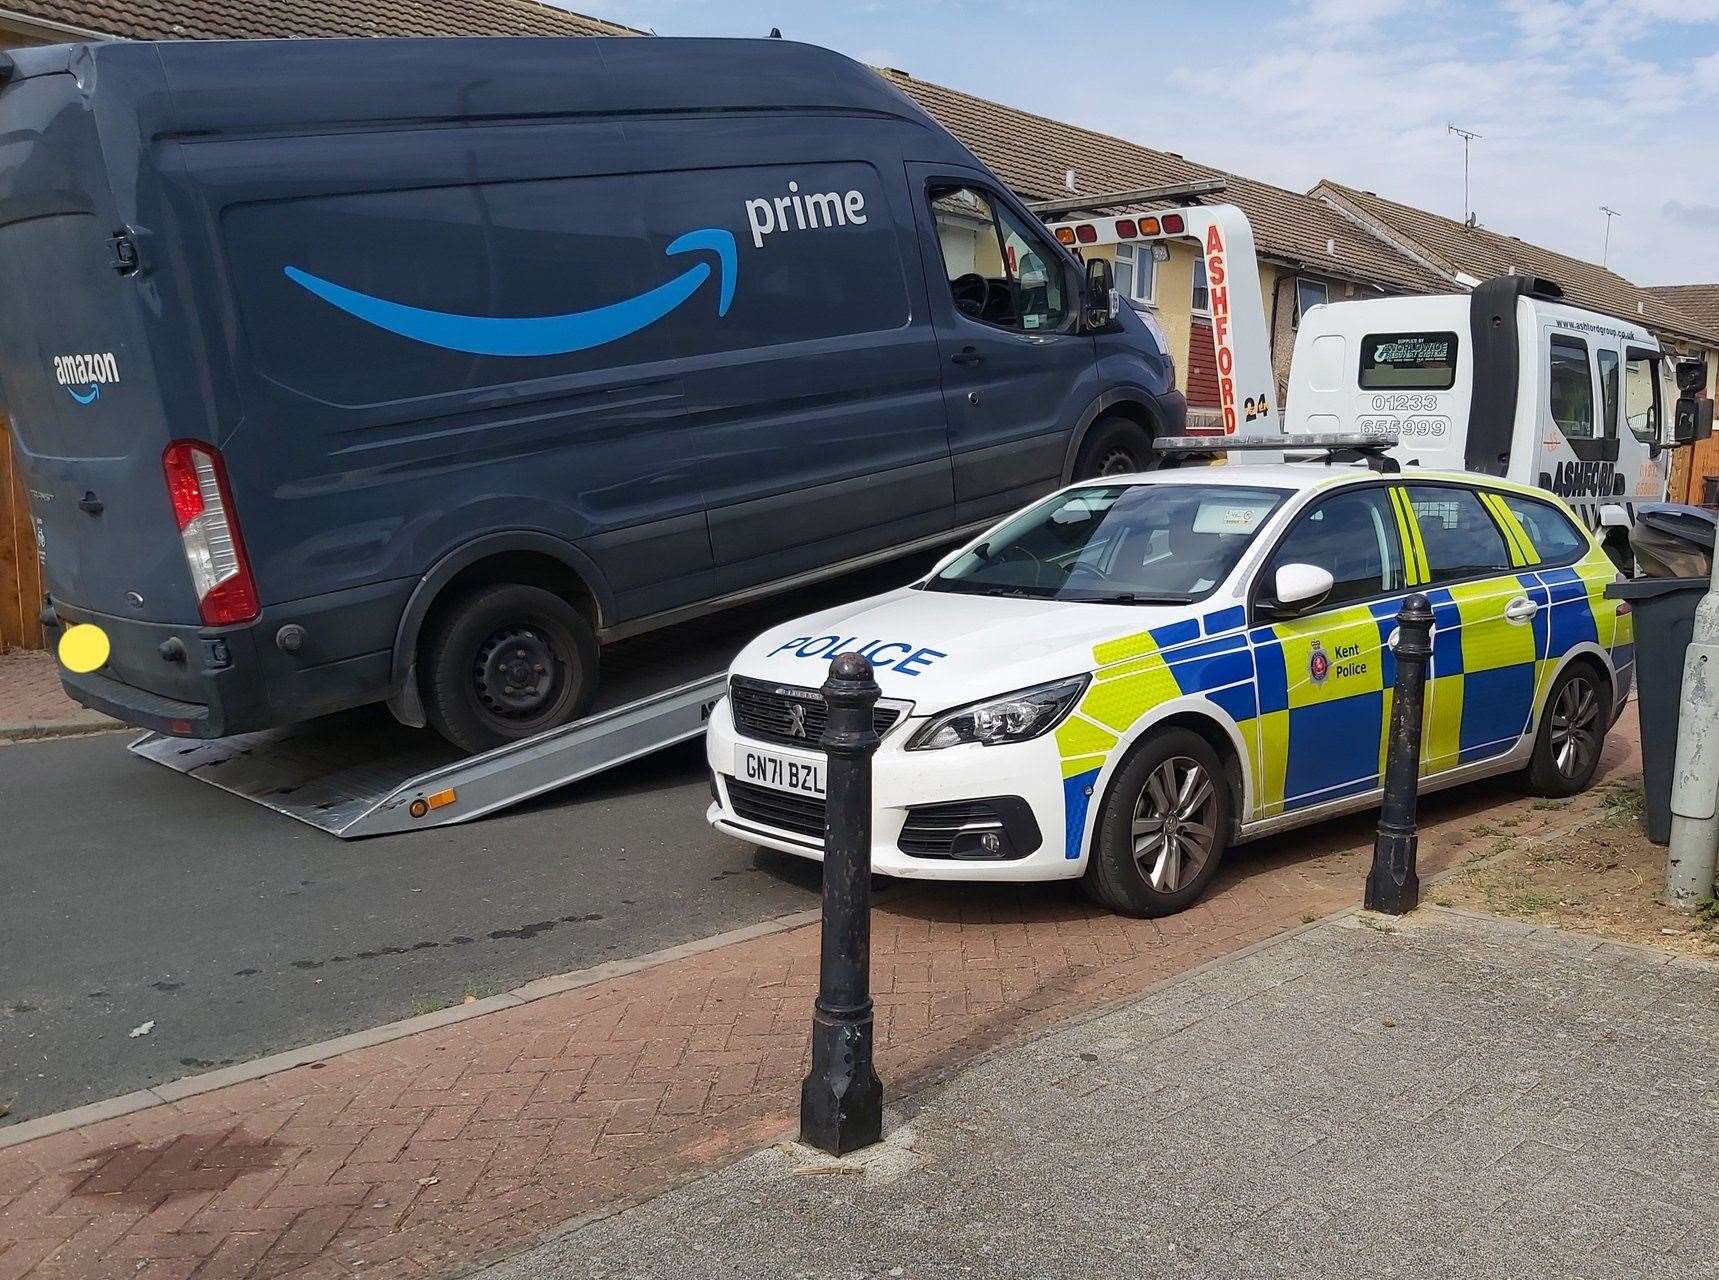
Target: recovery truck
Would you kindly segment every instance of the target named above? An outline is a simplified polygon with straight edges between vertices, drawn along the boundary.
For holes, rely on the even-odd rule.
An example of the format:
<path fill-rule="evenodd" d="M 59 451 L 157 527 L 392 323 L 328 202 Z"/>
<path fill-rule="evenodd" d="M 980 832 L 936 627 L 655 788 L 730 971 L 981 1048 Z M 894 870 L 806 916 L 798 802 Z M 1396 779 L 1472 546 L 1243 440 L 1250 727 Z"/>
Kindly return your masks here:
<path fill-rule="evenodd" d="M 1258 266 L 1246 213 L 1231 204 L 1210 205 L 1060 222 L 1052 230 L 1062 244 L 1079 249 L 1176 239 L 1193 240 L 1203 253 L 1209 278 L 1223 436 L 1280 437 L 1291 452 L 1297 438 L 1361 435 L 1397 441 L 1388 451 L 1400 465 L 1473 472 L 1534 485 L 1565 498 L 1600 536 L 1620 568 L 1629 564 L 1628 532 L 1636 503 L 1665 499 L 1670 449 L 1711 433 L 1712 404 L 1678 392 L 1700 384 L 1666 355 L 1652 332 L 1629 320 L 1568 304 L 1556 281 L 1525 275 L 1506 275 L 1482 282 L 1470 293 L 1394 296 L 1317 305 L 1301 316 L 1288 377 L 1287 406 L 1280 429 Z"/>

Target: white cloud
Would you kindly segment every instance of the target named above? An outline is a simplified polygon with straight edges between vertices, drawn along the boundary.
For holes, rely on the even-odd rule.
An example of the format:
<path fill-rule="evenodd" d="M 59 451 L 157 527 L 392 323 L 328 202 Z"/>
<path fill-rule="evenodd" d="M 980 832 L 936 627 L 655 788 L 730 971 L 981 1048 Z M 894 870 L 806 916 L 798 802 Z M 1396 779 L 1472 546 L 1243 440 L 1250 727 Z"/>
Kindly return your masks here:
<path fill-rule="evenodd" d="M 1259 35 L 1253 56 L 1215 76 L 1203 65 L 1172 73 L 1173 89 L 1136 115 L 1093 103 L 1099 126 L 1244 174 L 1303 190 L 1323 176 L 1458 218 L 1462 216 L 1462 145 L 1444 126 L 1452 121 L 1483 136 L 1473 144 L 1473 204 L 1483 224 L 1574 256 L 1598 260 L 1605 228 L 1600 203 L 1623 211 L 1611 237 L 1610 266 L 1645 284 L 1719 278 L 1719 242 L 1708 219 L 1719 151 L 1708 143 L 1719 75 L 1719 51 L 1693 61 L 1687 47 L 1713 48 L 1719 33 L 1684 22 L 1654 25 L 1659 0 L 1516 0 L 1501 11 L 1469 6 L 1426 20 L 1424 6 L 1308 38 L 1308 17 L 1348 0 L 1309 0 L 1292 20 Z M 1678 19 L 1707 17 L 1719 0 L 1677 4 Z"/>

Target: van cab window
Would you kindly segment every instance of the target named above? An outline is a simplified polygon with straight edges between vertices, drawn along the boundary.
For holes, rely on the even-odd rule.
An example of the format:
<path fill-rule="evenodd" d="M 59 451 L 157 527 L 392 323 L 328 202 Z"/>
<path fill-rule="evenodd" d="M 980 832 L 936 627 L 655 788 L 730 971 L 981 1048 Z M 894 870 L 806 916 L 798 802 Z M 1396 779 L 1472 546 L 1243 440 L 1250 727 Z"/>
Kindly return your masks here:
<path fill-rule="evenodd" d="M 1550 337 L 1548 381 L 1552 416 L 1563 435 L 1569 439 L 1593 439 L 1596 433 L 1592 377 L 1587 344 L 1583 339 L 1555 333 Z"/>
<path fill-rule="evenodd" d="M 1632 347 L 1628 352 L 1625 377 L 1624 408 L 1627 425 L 1636 438 L 1644 443 L 1657 443 L 1660 436 L 1660 414 L 1658 361 L 1652 354 Z"/>
<path fill-rule="evenodd" d="M 1485 574 L 1508 572 L 1510 561 L 1502 534 L 1473 491 L 1449 486 L 1411 486 L 1405 489 L 1416 520 L 1432 583 L 1436 584 Z"/>
<path fill-rule="evenodd" d="M 954 305 L 966 316 L 982 322 L 1030 332 L 1059 329 L 1069 314 L 1067 282 L 1061 263 L 1043 239 L 981 189 L 964 186 L 932 188 L 931 199 L 941 252 Z"/>
<path fill-rule="evenodd" d="M 1262 579 L 1268 594 L 1278 569 L 1290 564 L 1310 564 L 1330 571 L 1336 583 L 1324 603 L 1326 608 L 1402 589 L 1403 578 L 1394 535 L 1395 518 L 1382 487 L 1339 494 L 1322 502 L 1298 519 L 1274 554 Z"/>

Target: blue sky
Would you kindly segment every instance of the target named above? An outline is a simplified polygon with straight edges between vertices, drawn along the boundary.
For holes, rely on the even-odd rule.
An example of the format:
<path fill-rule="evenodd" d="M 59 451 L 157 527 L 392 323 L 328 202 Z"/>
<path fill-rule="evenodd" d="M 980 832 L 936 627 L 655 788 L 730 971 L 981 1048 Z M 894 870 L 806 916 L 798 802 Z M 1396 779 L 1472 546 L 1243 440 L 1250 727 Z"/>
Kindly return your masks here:
<path fill-rule="evenodd" d="M 1462 216 L 1462 147 L 1444 128 L 1451 121 L 1484 136 L 1473 145 L 1473 204 L 1485 225 L 1597 262 L 1605 228 L 1602 203 L 1622 214 L 1612 227 L 1610 266 L 1642 284 L 1719 281 L 1719 0 L 1515 0 L 1497 5 L 1431 0 L 1298 0 L 1277 4 L 1119 0 L 865 0 L 842 4 L 776 0 L 569 0 L 570 7 L 670 35 L 765 35 L 770 28 L 917 76 L 1300 190 L 1324 176 L 1455 217 Z"/>

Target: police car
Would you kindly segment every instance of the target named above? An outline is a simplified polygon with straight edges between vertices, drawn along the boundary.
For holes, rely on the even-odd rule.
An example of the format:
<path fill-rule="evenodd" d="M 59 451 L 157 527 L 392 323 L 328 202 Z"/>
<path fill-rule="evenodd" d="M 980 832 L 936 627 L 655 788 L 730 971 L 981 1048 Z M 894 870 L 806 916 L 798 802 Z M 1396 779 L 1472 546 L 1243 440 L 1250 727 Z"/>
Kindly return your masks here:
<path fill-rule="evenodd" d="M 1592 781 L 1607 732 L 1630 693 L 1634 645 L 1629 606 L 1603 596 L 1617 569 L 1562 500 L 1528 486 L 1464 474 L 1294 464 L 1183 469 L 1095 480 L 1063 489 L 995 526 L 911 586 L 773 628 L 739 653 L 707 731 L 714 827 L 750 842 L 818 859 L 824 830 L 823 680 L 836 653 L 868 656 L 884 696 L 877 705 L 872 860 L 876 872 L 918 879 L 1032 881 L 1079 877 L 1098 901 L 1131 915 L 1171 914 L 1198 899 L 1232 844 L 1374 804 L 1380 795 L 1394 669 L 1393 622 L 1405 594 L 1424 591 L 1436 614 L 1422 753 L 1423 791 L 1495 774 L 1515 774 L 1536 795 L 1573 795 Z"/>

